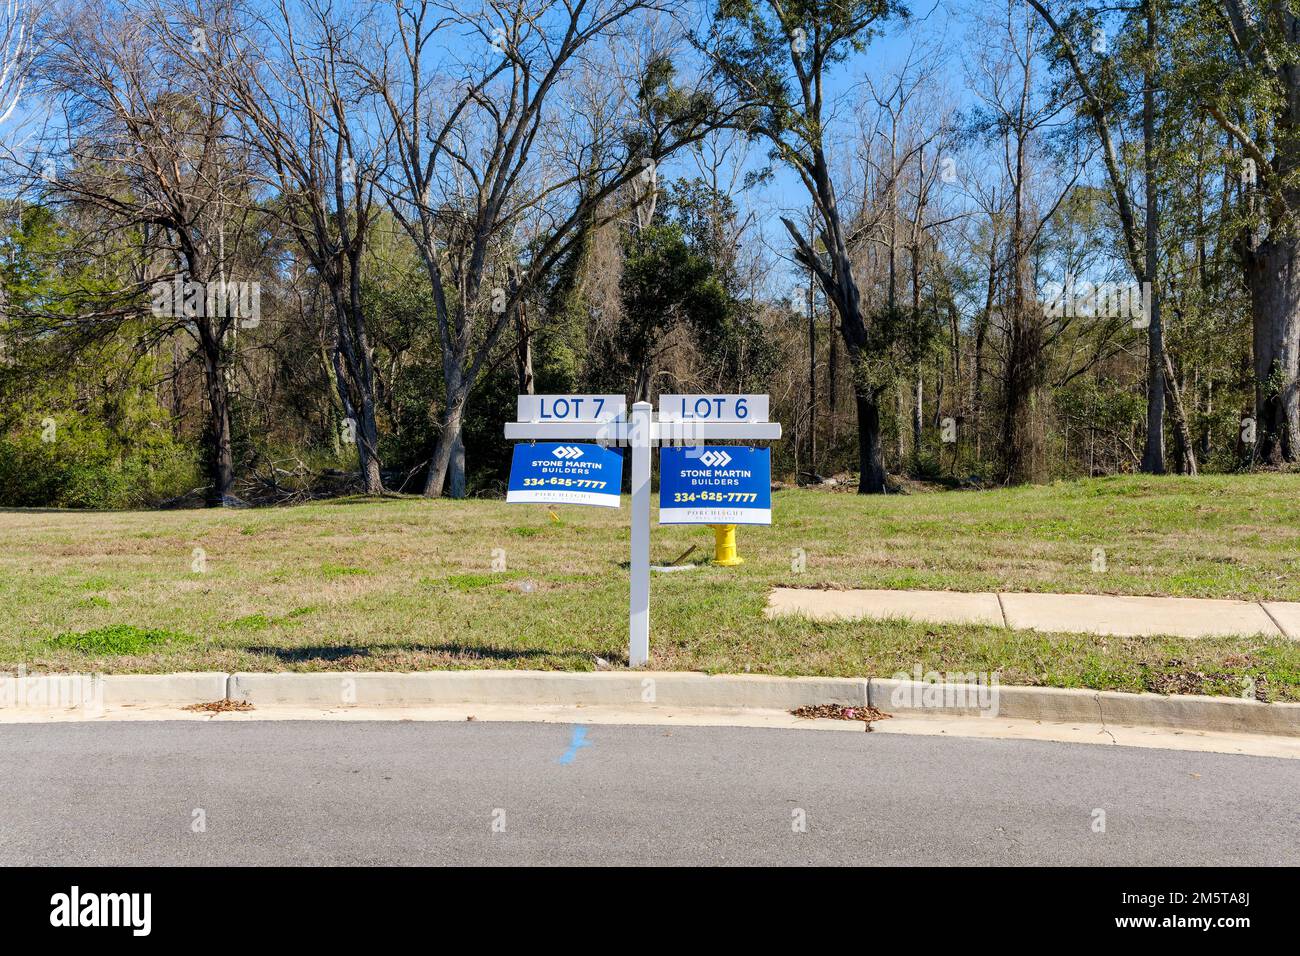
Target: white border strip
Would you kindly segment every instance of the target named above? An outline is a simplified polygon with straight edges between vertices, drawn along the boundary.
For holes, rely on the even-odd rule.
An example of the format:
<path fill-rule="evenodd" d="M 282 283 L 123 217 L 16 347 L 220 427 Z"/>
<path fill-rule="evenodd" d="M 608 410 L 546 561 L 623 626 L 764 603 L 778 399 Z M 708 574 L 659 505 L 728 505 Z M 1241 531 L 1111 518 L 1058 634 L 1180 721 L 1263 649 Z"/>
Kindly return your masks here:
<path fill-rule="evenodd" d="M 616 508 L 621 507 L 621 495 L 617 492 L 612 493 L 578 490 L 557 489 L 555 490 L 541 489 L 507 491 L 506 503 L 534 503 L 569 504 Z"/>
<path fill-rule="evenodd" d="M 715 508 L 661 508 L 659 512 L 659 524 L 726 524 L 771 525 L 771 509 L 747 508 Z"/>

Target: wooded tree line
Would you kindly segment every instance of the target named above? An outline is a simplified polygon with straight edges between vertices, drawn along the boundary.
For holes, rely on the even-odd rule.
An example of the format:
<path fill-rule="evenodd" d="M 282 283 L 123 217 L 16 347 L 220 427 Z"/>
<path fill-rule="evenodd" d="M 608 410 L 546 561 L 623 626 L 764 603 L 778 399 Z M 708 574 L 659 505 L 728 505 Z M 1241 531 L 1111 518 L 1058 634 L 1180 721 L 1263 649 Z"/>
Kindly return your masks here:
<path fill-rule="evenodd" d="M 500 434 L 518 393 L 768 392 L 787 431 L 776 465 L 787 480 L 853 473 L 863 493 L 888 491 L 900 477 L 989 484 L 1092 474 L 1288 466 L 1300 457 L 1300 86 L 1293 4 L 1144 0 L 1129 5 L 1013 0 L 964 6 L 942 27 L 887 0 L 390 0 L 374 3 L 272 0 L 3 0 L 0 28 L 0 504 L 114 506 L 172 501 L 286 501 L 318 494 L 397 491 L 456 496 L 500 491 L 509 452 Z"/>

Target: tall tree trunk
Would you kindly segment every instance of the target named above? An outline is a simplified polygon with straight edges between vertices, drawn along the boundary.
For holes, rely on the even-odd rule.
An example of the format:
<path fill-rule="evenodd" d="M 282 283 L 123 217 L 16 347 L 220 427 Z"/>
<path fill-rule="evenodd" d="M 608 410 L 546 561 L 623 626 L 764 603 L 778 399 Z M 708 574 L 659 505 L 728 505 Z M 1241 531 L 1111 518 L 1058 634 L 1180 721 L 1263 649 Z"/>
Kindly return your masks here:
<path fill-rule="evenodd" d="M 529 327 L 527 302 L 519 302 L 514 311 L 515 326 L 518 339 L 516 351 L 516 366 L 519 394 L 535 395 L 535 386 L 532 351 L 531 347 L 533 330 Z M 518 288 L 519 278 L 516 270 L 512 268 L 508 272 L 512 293 Z"/>
<path fill-rule="evenodd" d="M 922 442 L 923 426 L 923 377 L 919 365 L 916 374 L 912 415 L 912 425 L 913 467 L 919 469 Z"/>
<path fill-rule="evenodd" d="M 456 431 L 454 443 L 452 449 L 449 471 L 450 489 L 451 496 L 458 499 L 465 498 L 467 491 L 466 460 L 463 427 L 463 415 L 461 423 Z"/>
<path fill-rule="evenodd" d="M 816 147 L 813 175 L 829 264 L 815 250 L 816 234 L 805 238 L 789 218 L 782 216 L 782 222 L 795 242 L 797 260 L 817 273 L 829 301 L 839 313 L 841 330 L 850 358 L 858 416 L 860 493 L 883 493 L 885 489 L 885 472 L 880 444 L 879 388 L 864 379 L 864 351 L 869 338 L 866 320 L 862 308 L 860 291 L 855 279 L 853 264 L 839 219 L 827 163 L 821 149 Z"/>
<path fill-rule="evenodd" d="M 1201 430 L 1200 449 L 1201 460 L 1208 461 L 1212 450 L 1211 424 L 1213 412 L 1213 379 L 1207 383 L 1205 391 L 1205 411 Z"/>
<path fill-rule="evenodd" d="M 949 298 L 947 309 L 949 317 L 949 346 L 952 362 L 952 371 L 953 397 L 950 401 L 953 407 L 955 417 L 960 421 L 963 413 L 963 406 L 960 388 L 962 367 L 961 358 L 961 332 L 960 325 L 961 317 L 955 303 Z M 935 415 L 935 426 L 941 425 L 941 404 L 936 400 Z M 940 396 L 942 393 L 942 380 L 940 386 Z"/>
<path fill-rule="evenodd" d="M 642 355 L 637 364 L 637 370 L 633 386 L 633 402 L 649 402 L 651 398 L 652 374 L 652 357 L 647 349 Z"/>
<path fill-rule="evenodd" d="M 212 485 L 206 501 L 210 506 L 222 506 L 229 503 L 234 479 L 229 394 L 220 356 L 220 346 L 207 335 L 203 335 L 202 349 L 204 362 L 204 375 L 209 407 L 209 465 Z"/>
<path fill-rule="evenodd" d="M 361 276 L 361 247 L 357 246 L 349 253 L 350 295 L 350 308 L 345 315 L 352 347 L 361 416 L 359 431 L 359 460 L 363 485 L 366 495 L 378 495 L 384 492 L 379 449 L 373 362 L 373 354 L 369 344 L 366 320 L 362 303 Z"/>
<path fill-rule="evenodd" d="M 878 393 L 865 392 L 855 387 L 855 399 L 858 422 L 860 476 L 858 492 L 864 494 L 877 494 L 886 492 L 886 476 L 881 439 Z"/>
<path fill-rule="evenodd" d="M 1253 325 L 1254 370 L 1256 382 L 1255 411 L 1258 461 L 1272 465 L 1300 460 L 1300 300 L 1300 237 L 1284 235 L 1270 236 L 1247 255 L 1246 284 L 1251 296 Z"/>
<path fill-rule="evenodd" d="M 354 429 L 358 455 L 359 474 L 365 494 L 372 495 L 382 494 L 383 488 L 378 445 L 378 434 L 371 362 L 368 343 L 361 320 L 351 318 L 339 291 L 335 302 L 338 330 L 338 350 L 342 358 L 342 371 L 346 373 L 346 380 L 339 382 L 340 391 L 349 394 L 352 410 L 357 416 Z M 359 298 L 359 290 L 352 298 Z"/>
<path fill-rule="evenodd" d="M 328 388 L 331 440 L 332 446 L 335 456 L 342 457 L 342 436 L 346 421 L 350 419 L 355 423 L 355 418 L 351 410 L 350 401 L 345 385 L 346 379 L 339 351 L 336 344 L 331 348 L 321 347 L 322 368 Z"/>
<path fill-rule="evenodd" d="M 1165 373 L 1163 379 L 1169 389 L 1175 432 L 1179 445 L 1181 458 L 1180 467 L 1182 473 L 1193 476 L 1197 475 L 1199 471 L 1196 452 L 1183 398 L 1182 387 L 1173 367 L 1171 359 L 1166 351 L 1164 357 Z"/>
<path fill-rule="evenodd" d="M 1029 312 L 1028 303 L 1022 301 L 1012 307 L 1016 315 L 1009 330 L 1008 355 L 1003 392 L 1003 413 L 1000 438 L 1004 478 L 1007 483 L 1023 483 L 1035 481 L 1039 473 L 1037 421 L 1037 398 L 1039 379 L 1039 360 L 1041 352 L 1041 326 Z"/>
<path fill-rule="evenodd" d="M 1148 371 L 1146 435 L 1141 470 L 1149 474 L 1164 474 L 1166 469 L 1164 447 L 1165 360 L 1158 274 L 1158 238 L 1159 224 L 1158 191 L 1155 151 L 1155 77 L 1157 50 L 1156 12 L 1154 0 L 1145 0 L 1147 25 L 1146 50 L 1147 60 L 1144 75 L 1143 112 L 1143 140 L 1145 196 L 1145 277 L 1150 286 L 1150 311 L 1148 317 Z"/>
<path fill-rule="evenodd" d="M 906 437 L 905 422 L 907 415 L 906 388 L 904 381 L 900 378 L 895 387 L 895 415 L 896 421 L 895 448 L 898 472 L 903 473 L 906 468 Z"/>
<path fill-rule="evenodd" d="M 378 495 L 384 492 L 378 446 L 378 437 L 376 411 L 373 395 L 367 392 L 362 394 L 361 419 L 358 425 L 358 445 L 360 472 L 365 493 L 369 495 Z"/>
<path fill-rule="evenodd" d="M 1009 269 L 1012 288 L 1003 394 L 1003 414 L 1000 434 L 1004 480 L 1010 483 L 1032 482 L 1039 476 L 1040 456 L 1037 415 L 1037 396 L 1041 382 L 1043 337 L 1042 311 L 1031 291 L 1029 272 L 1029 243 L 1027 238 L 1025 186 L 1027 174 L 1027 150 L 1026 137 L 1021 128 L 1017 128 L 1016 161 Z"/>
<path fill-rule="evenodd" d="M 223 318 L 208 315 L 198 318 L 195 324 L 195 332 L 203 362 L 204 380 L 208 401 L 208 468 L 211 484 L 206 503 L 210 507 L 219 507 L 231 504 L 234 477 L 233 458 L 231 408 Z M 185 243 L 184 254 L 190 278 L 201 283 L 203 288 L 207 288 L 212 276 L 219 273 L 197 249 Z"/>
<path fill-rule="evenodd" d="M 934 357 L 934 376 L 935 384 L 933 402 L 933 411 L 931 415 L 931 427 L 937 429 L 941 427 L 943 418 L 942 411 L 942 406 L 945 387 L 945 370 L 943 362 L 943 357 L 937 353 Z"/>
<path fill-rule="evenodd" d="M 526 310 L 522 305 L 516 312 L 516 323 L 518 338 L 516 349 L 516 366 L 519 394 L 535 395 L 535 387 L 532 352 L 531 347 L 531 334 L 527 322 Z"/>
<path fill-rule="evenodd" d="M 334 366 L 336 387 L 341 398 L 344 419 L 351 422 L 350 436 L 357 449 L 359 474 L 365 494 L 382 494 L 383 490 L 379 456 L 377 452 L 378 438 L 374 399 L 362 394 L 360 406 L 353 401 L 352 394 L 363 390 L 353 388 L 340 350 L 336 350 Z"/>
<path fill-rule="evenodd" d="M 828 307 L 827 311 L 829 327 L 828 334 L 828 356 L 827 379 L 828 409 L 830 447 L 834 449 L 838 436 L 837 407 L 837 341 L 838 337 L 834 319 L 835 313 L 833 308 Z"/>
<path fill-rule="evenodd" d="M 972 428 L 975 439 L 975 454 L 978 461 L 982 454 L 983 408 L 984 346 L 996 297 L 998 266 L 998 235 L 996 218 L 991 215 L 992 224 L 987 267 L 985 307 L 976 319 L 971 400 L 972 416 Z"/>
<path fill-rule="evenodd" d="M 816 376 L 815 372 L 816 358 L 815 295 L 815 275 L 810 268 L 809 273 L 808 302 L 808 345 L 809 365 L 808 430 L 809 434 L 808 445 L 808 470 L 815 472 L 817 463 L 816 430 Z"/>
<path fill-rule="evenodd" d="M 341 416 L 340 425 L 348 427 L 348 437 L 350 442 L 355 444 L 356 438 L 355 433 L 358 419 L 353 406 L 348 380 L 341 351 L 337 344 L 337 339 L 333 352 L 333 359 L 332 366 L 334 377 L 334 391 L 339 398 L 341 409 Z"/>
<path fill-rule="evenodd" d="M 452 497 L 464 497 L 464 479 L 463 416 L 464 410 L 464 397 L 457 395 L 449 398 L 442 417 L 441 429 L 428 470 L 423 494 L 428 497 L 440 497 L 447 493 Z"/>
<path fill-rule="evenodd" d="M 463 498 L 466 492 L 465 452 L 463 436 L 464 416 L 472 386 L 461 363 L 461 357 L 467 350 L 462 347 L 443 350 L 443 375 L 446 386 L 445 406 L 441 420 L 441 428 L 427 474 L 423 495 L 430 497 L 440 497 L 446 494 L 454 498 Z"/>
<path fill-rule="evenodd" d="M 987 308 L 977 319 L 975 340 L 974 344 L 972 386 L 971 395 L 972 427 L 975 443 L 975 454 L 977 460 L 982 457 L 983 414 L 984 347 L 989 323 L 989 312 Z"/>
<path fill-rule="evenodd" d="M 440 263 L 442 254 L 436 242 L 428 220 L 421 219 L 423 232 L 419 245 L 433 294 L 436 315 L 442 339 L 442 361 L 445 390 L 444 408 L 439 422 L 440 428 L 426 474 L 422 494 L 427 497 L 441 497 L 448 491 L 454 498 L 465 493 L 465 458 L 462 433 L 465 404 L 468 399 L 463 361 L 468 350 L 463 334 L 466 323 L 465 310 L 471 297 L 463 291 L 454 312 L 445 295 Z"/>
<path fill-rule="evenodd" d="M 911 319 L 914 329 L 919 329 L 921 321 L 921 291 L 920 286 L 921 264 L 921 220 L 924 215 L 925 201 L 922 187 L 925 181 L 923 166 L 923 149 L 917 153 L 918 165 L 918 204 L 909 251 L 910 259 L 912 304 Z M 919 475 L 923 422 L 923 382 L 921 356 L 917 354 L 912 414 L 912 448 L 913 468 Z"/>

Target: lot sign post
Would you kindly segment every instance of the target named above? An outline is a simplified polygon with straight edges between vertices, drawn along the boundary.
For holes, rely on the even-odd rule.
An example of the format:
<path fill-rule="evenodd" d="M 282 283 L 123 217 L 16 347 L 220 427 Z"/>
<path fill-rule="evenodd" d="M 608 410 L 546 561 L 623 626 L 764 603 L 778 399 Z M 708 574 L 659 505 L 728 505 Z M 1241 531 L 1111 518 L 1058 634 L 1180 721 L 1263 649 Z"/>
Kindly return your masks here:
<path fill-rule="evenodd" d="M 630 415 L 624 416 L 622 397 L 605 395 L 545 396 L 519 395 L 518 421 L 505 423 L 505 439 L 552 442 L 581 441 L 620 445 L 631 449 L 631 518 L 629 628 L 629 666 L 642 667 L 649 659 L 651 448 L 662 446 L 701 446 L 707 441 L 727 440 L 756 441 L 780 439 L 781 424 L 767 422 L 768 397 L 764 395 L 721 395 L 661 396 L 662 415 L 657 421 L 648 402 L 634 403 Z"/>

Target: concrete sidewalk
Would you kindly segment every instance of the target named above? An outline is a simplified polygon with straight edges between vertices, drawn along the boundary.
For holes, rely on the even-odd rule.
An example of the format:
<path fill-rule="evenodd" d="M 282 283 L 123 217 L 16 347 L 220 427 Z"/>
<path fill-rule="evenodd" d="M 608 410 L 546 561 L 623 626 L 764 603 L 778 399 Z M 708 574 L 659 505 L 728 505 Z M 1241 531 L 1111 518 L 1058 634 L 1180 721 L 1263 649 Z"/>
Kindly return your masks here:
<path fill-rule="evenodd" d="M 1163 635 L 1189 637 L 1262 635 L 1300 640 L 1300 603 L 1157 597 L 1035 593 L 974 593 L 935 591 L 839 590 L 776 588 L 769 596 L 766 616 L 803 615 L 817 620 L 902 619 L 934 623 L 972 624 L 1056 632 L 1087 633 L 1115 636 L 1142 636 Z"/>

